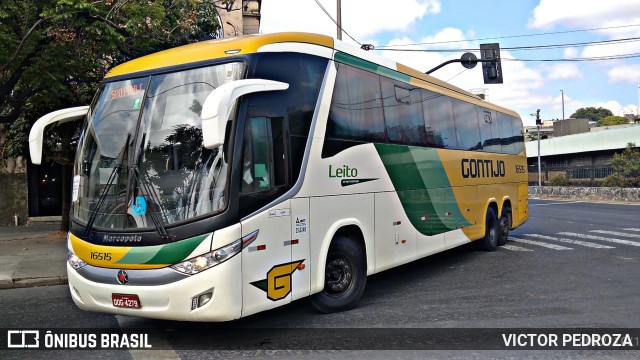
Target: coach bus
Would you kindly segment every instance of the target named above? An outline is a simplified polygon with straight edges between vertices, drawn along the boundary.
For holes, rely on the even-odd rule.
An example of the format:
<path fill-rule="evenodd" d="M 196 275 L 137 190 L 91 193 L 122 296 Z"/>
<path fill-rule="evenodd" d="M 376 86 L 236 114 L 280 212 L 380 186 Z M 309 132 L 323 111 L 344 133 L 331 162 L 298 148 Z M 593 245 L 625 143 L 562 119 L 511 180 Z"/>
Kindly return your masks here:
<path fill-rule="evenodd" d="M 228 321 L 273 308 L 307 296 L 322 313 L 351 309 L 363 294 L 367 276 L 471 241 L 489 252 L 507 241 L 508 233 L 528 219 L 527 170 L 521 121 L 517 113 L 482 100 L 472 94 L 413 69 L 321 35 L 298 33 L 279 33 L 200 42 L 142 57 L 114 67 L 106 76 L 90 106 L 60 110 L 39 118 L 29 136 L 32 162 L 41 163 L 43 128 L 56 122 L 83 120 L 74 166 L 67 269 L 70 292 L 76 305 L 86 310 L 142 317 L 196 321 Z"/>

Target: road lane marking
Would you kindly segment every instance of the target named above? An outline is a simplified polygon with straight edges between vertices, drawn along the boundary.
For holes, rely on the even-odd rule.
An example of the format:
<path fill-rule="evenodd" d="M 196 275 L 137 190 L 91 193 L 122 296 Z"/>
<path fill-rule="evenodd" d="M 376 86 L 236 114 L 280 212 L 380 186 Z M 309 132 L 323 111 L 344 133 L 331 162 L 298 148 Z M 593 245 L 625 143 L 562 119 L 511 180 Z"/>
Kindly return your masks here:
<path fill-rule="evenodd" d="M 508 250 L 517 251 L 533 251 L 533 250 L 513 245 L 507 244 L 503 245 L 501 247 Z"/>
<path fill-rule="evenodd" d="M 583 234 L 574 233 L 570 232 L 560 232 L 559 235 L 563 235 L 576 237 L 584 239 L 604 241 L 616 243 L 621 244 L 636 246 L 640 246 L 640 243 L 632 241 L 620 239 L 612 238 Z"/>
<path fill-rule="evenodd" d="M 509 238 L 517 242 L 525 243 L 545 247 L 556 250 L 574 250 L 571 248 L 553 244 L 550 244 L 542 242 L 531 240 L 512 237 Z"/>
<path fill-rule="evenodd" d="M 591 233 L 597 233 L 602 234 L 619 236 L 636 238 L 640 238 L 640 234 L 632 234 L 620 232 L 611 231 L 601 230 L 592 230 Z"/>
<path fill-rule="evenodd" d="M 564 238 L 560 238 L 548 236 L 537 234 L 524 234 L 525 237 L 533 237 L 541 239 L 573 244 L 594 248 L 609 249 L 616 248 L 611 246 L 582 241 Z"/>

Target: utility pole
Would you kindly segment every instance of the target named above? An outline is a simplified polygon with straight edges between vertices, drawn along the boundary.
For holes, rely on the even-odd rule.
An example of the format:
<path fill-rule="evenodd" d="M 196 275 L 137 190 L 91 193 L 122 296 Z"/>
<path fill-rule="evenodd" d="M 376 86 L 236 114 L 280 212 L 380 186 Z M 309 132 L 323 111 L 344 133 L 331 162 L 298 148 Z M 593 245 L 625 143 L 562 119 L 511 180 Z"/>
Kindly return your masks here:
<path fill-rule="evenodd" d="M 563 90 L 559 90 L 561 91 L 562 99 L 562 120 L 566 119 L 565 118 L 564 105 L 564 94 Z"/>
<path fill-rule="evenodd" d="M 337 0 L 337 38 L 338 40 L 342 40 L 342 35 L 341 16 L 341 0 Z"/>

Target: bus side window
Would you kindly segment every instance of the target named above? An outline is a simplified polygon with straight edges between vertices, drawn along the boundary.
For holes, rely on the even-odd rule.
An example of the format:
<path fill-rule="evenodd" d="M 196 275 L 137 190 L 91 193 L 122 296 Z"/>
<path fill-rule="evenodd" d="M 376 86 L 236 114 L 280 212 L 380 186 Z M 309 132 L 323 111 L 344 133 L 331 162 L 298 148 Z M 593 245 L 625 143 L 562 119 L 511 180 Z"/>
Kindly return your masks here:
<path fill-rule="evenodd" d="M 500 132 L 501 144 L 501 152 L 505 154 L 516 154 L 515 150 L 513 133 L 512 126 L 512 117 L 502 113 L 498 113 L 498 120 L 500 124 L 499 128 Z"/>
<path fill-rule="evenodd" d="M 482 144 L 482 150 L 488 152 L 501 153 L 501 145 L 499 124 L 497 116 L 495 111 L 477 106 L 477 110 L 480 128 L 480 132 Z"/>
<path fill-rule="evenodd" d="M 454 99 L 453 102 L 453 108 L 456 132 L 458 145 L 458 149 L 463 150 L 481 150 L 481 142 L 478 118 L 475 105 L 460 100 Z"/>
<path fill-rule="evenodd" d="M 286 153 L 283 128 L 283 118 L 278 118 L 255 117 L 249 118 L 245 129 L 242 176 L 242 192 L 246 194 L 257 192 L 267 191 L 279 186 L 286 184 Z"/>
<path fill-rule="evenodd" d="M 515 147 L 514 154 L 518 154 L 524 150 L 524 132 L 522 123 L 521 119 L 511 116 L 508 118 L 511 120 L 512 126 L 513 138 L 513 142 Z"/>
<path fill-rule="evenodd" d="M 428 140 L 428 145 L 434 147 L 452 149 L 457 148 L 457 143 L 451 98 L 445 96 L 422 88 L 421 93 L 421 100 L 423 107 L 423 112 L 425 124 L 425 128 Z"/>

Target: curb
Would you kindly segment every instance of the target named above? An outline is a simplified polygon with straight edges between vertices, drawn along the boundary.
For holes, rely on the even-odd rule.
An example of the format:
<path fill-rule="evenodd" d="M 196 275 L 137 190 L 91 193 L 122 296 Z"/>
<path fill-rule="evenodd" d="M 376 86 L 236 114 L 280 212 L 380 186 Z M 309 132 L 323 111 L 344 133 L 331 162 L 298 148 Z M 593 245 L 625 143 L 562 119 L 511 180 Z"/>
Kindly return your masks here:
<path fill-rule="evenodd" d="M 27 278 L 17 279 L 3 279 L 0 283 L 0 289 L 23 288 L 30 287 L 45 286 L 60 285 L 67 284 L 68 280 L 67 276 L 58 276 L 56 277 Z"/>
<path fill-rule="evenodd" d="M 56 236 L 54 232 L 50 233 L 40 233 L 28 234 L 30 233 L 22 234 L 4 234 L 0 235 L 0 241 L 20 241 L 24 240 L 47 239 L 63 239 L 63 236 Z"/>

